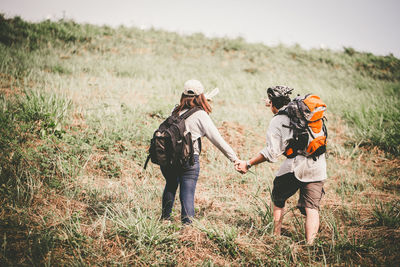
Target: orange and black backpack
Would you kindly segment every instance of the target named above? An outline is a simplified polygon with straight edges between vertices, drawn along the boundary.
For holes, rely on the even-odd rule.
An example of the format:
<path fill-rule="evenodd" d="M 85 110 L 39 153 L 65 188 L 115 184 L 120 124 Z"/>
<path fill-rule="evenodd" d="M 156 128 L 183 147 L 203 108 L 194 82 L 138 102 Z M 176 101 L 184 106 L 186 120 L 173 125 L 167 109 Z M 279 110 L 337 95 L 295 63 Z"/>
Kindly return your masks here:
<path fill-rule="evenodd" d="M 284 154 L 286 157 L 291 158 L 301 155 L 315 159 L 319 156 L 326 152 L 327 137 L 328 137 L 327 129 L 325 123 L 324 111 L 326 110 L 326 104 L 316 95 L 309 94 L 304 96 L 299 96 L 294 99 L 283 109 L 279 111 L 277 115 L 283 114 L 288 116 L 290 119 L 290 124 L 283 126 L 293 130 L 293 137 L 289 142 Z"/>

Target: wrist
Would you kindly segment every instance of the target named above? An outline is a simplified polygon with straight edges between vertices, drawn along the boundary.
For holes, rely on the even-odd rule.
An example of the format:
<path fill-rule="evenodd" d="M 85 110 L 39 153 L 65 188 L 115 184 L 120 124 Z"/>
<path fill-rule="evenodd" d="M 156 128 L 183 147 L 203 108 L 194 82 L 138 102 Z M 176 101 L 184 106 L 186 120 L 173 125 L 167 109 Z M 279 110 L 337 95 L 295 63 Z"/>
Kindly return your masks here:
<path fill-rule="evenodd" d="M 246 165 L 247 169 L 250 169 L 252 167 L 252 163 L 251 165 L 250 160 L 248 160 L 247 162 L 246 160 Z"/>

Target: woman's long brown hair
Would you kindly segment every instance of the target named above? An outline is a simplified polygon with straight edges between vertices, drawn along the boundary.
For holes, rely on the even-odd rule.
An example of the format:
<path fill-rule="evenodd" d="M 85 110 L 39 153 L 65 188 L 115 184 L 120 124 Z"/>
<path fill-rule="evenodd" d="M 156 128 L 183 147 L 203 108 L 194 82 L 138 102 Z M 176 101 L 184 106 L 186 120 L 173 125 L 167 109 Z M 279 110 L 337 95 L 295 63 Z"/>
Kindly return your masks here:
<path fill-rule="evenodd" d="M 207 100 L 203 93 L 197 96 L 187 96 L 183 94 L 182 95 L 180 100 L 180 104 L 174 109 L 173 113 L 177 113 L 179 114 L 182 110 L 187 109 L 189 109 L 195 107 L 200 107 L 209 114 L 212 110 L 210 105 Z"/>

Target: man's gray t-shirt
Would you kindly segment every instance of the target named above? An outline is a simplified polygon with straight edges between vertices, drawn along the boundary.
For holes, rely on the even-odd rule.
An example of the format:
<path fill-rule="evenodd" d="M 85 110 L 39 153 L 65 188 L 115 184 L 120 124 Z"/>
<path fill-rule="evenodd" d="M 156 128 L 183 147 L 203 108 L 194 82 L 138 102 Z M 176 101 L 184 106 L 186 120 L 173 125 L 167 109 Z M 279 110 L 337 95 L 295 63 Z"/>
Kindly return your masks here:
<path fill-rule="evenodd" d="M 285 160 L 276 174 L 276 176 L 281 176 L 292 171 L 297 179 L 303 182 L 312 182 L 325 180 L 327 178 L 325 154 L 321 154 L 315 161 L 311 158 L 300 155 L 290 159 L 288 158 Z M 289 125 L 290 120 L 288 116 L 284 115 L 275 115 L 271 121 L 266 136 L 266 145 L 260 152 L 267 160 L 269 162 L 276 162 L 279 156 L 284 153 L 289 141 L 292 137 L 293 134 L 291 129 L 283 126 L 284 125 Z M 314 136 L 316 137 L 322 135 L 323 131 L 322 131 Z"/>

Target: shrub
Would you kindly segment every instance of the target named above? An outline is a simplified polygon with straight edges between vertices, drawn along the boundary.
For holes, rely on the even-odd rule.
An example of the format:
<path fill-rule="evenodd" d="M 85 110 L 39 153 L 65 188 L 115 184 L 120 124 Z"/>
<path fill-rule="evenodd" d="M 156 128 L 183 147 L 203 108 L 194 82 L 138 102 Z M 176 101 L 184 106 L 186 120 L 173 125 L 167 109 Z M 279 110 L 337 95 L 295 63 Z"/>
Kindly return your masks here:
<path fill-rule="evenodd" d="M 52 22 L 48 20 L 38 23 L 30 23 L 26 22 L 19 17 L 8 19 L 4 18 L 4 14 L 0 14 L 0 42 L 8 46 L 24 46 L 31 50 L 35 50 L 43 45 L 47 45 L 48 42 L 52 42 L 59 41 L 67 43 L 81 41 L 79 42 L 88 41 L 91 39 L 84 30 L 84 27 L 72 21 L 66 21 Z"/>

